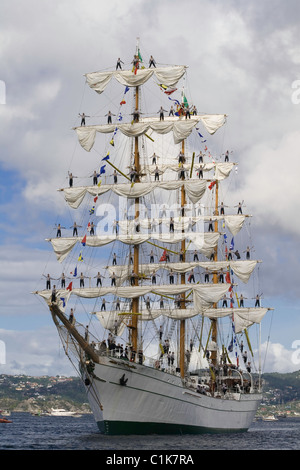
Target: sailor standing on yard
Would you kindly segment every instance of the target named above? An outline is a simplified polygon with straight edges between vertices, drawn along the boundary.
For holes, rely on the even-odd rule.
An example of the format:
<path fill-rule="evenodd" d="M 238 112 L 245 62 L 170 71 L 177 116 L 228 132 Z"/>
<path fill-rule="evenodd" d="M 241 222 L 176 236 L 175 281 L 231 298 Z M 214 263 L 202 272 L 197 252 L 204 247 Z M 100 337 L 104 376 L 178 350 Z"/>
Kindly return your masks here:
<path fill-rule="evenodd" d="M 51 298 L 51 302 L 56 302 L 56 287 L 54 284 L 52 291 Z"/>
<path fill-rule="evenodd" d="M 66 277 L 64 273 L 62 273 L 62 275 L 60 279 L 61 279 L 61 288 L 65 288 L 65 283 Z"/>
<path fill-rule="evenodd" d="M 255 307 L 260 307 L 260 295 L 257 294 L 255 298 Z"/>
<path fill-rule="evenodd" d="M 46 279 L 46 289 L 49 290 L 51 289 L 51 280 L 55 280 L 55 278 L 50 277 L 50 273 L 49 275 L 48 273 L 46 277 L 43 273 L 43 275 Z"/>
<path fill-rule="evenodd" d="M 114 180 L 114 184 L 117 184 L 117 172 L 115 169 L 113 174 Z"/>
<path fill-rule="evenodd" d="M 225 203 L 221 202 L 220 207 L 220 214 L 223 215 L 225 214 L 225 207 L 229 207 L 228 206 L 224 206 L 224 204 Z"/>
<path fill-rule="evenodd" d="M 152 64 L 156 69 L 155 59 L 154 61 L 154 59 L 152 55 L 151 54 L 149 61 L 149 67 L 150 69 Z"/>
<path fill-rule="evenodd" d="M 160 116 L 160 121 L 163 120 L 164 120 L 164 112 L 168 112 L 165 110 L 164 110 L 162 106 L 161 106 L 158 112 Z"/>
<path fill-rule="evenodd" d="M 246 259 L 249 260 L 250 260 L 250 256 L 251 250 L 253 247 L 249 248 L 251 247 L 247 246 L 246 250 L 243 251 L 243 253 L 246 253 Z"/>
<path fill-rule="evenodd" d="M 98 181 L 98 177 L 97 172 L 95 169 L 92 176 L 93 180 L 93 185 L 97 185 Z"/>
<path fill-rule="evenodd" d="M 84 279 L 87 278 L 87 277 L 82 274 L 84 273 L 81 273 L 80 276 L 80 287 L 83 287 L 84 289 Z"/>
<path fill-rule="evenodd" d="M 108 116 L 107 121 L 108 124 L 111 124 L 112 122 L 112 116 L 115 116 L 115 114 L 112 114 L 110 110 L 105 116 Z"/>
<path fill-rule="evenodd" d="M 117 59 L 116 70 L 119 68 L 122 70 L 121 63 L 124 64 L 123 60 L 122 62 L 120 58 Z"/>
<path fill-rule="evenodd" d="M 61 229 L 65 229 L 65 227 L 61 227 L 61 226 L 59 223 L 57 227 L 57 232 L 56 236 L 59 237 L 61 237 Z"/>
<path fill-rule="evenodd" d="M 237 214 L 242 214 L 242 204 L 244 203 L 239 202 L 237 206 L 233 206 L 236 207 L 238 207 Z"/>
<path fill-rule="evenodd" d="M 69 227 L 72 228 L 73 228 L 73 236 L 76 236 L 74 235 L 78 236 L 78 233 L 77 228 L 81 228 L 83 226 L 79 226 L 75 223 L 77 222 L 74 222 L 73 226 Z"/>
<path fill-rule="evenodd" d="M 116 286 L 116 276 L 114 272 L 113 271 L 111 278 L 111 286 Z"/>
<path fill-rule="evenodd" d="M 95 275 L 94 278 L 97 278 L 97 281 L 96 286 L 98 287 L 99 285 L 102 286 L 102 282 L 101 278 L 103 278 L 105 277 L 101 275 L 99 271 L 96 277 Z"/>
<path fill-rule="evenodd" d="M 73 176 L 71 172 L 68 172 L 69 183 L 69 187 L 73 187 L 73 179 L 78 177 L 74 176 Z"/>
<path fill-rule="evenodd" d="M 81 119 L 81 126 L 85 126 L 86 122 L 85 124 L 85 118 L 87 117 L 91 117 L 84 114 L 86 113 L 84 113 L 80 114 L 79 112 L 79 116 L 83 119 Z"/>

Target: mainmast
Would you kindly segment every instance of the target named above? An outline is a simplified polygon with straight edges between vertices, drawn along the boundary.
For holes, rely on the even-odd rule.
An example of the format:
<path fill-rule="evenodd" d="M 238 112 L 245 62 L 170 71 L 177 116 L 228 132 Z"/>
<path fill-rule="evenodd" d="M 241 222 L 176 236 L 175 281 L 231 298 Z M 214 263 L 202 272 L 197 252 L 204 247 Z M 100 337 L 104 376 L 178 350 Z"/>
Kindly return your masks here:
<path fill-rule="evenodd" d="M 183 379 L 185 375 L 185 321 L 184 319 L 180 321 L 180 331 L 179 338 L 180 354 L 179 358 L 180 374 Z M 185 189 L 183 184 L 181 188 L 181 216 L 185 215 L 183 213 L 186 201 Z M 183 256 L 183 261 L 184 263 L 186 258 L 185 253 L 186 249 L 185 240 L 183 239 L 181 243 L 181 252 Z M 181 309 L 186 309 L 185 296 L 185 292 L 181 296 L 181 306 L 180 304 Z M 184 154 L 185 150 L 184 139 L 182 142 L 182 146 L 183 162 L 184 160 Z M 185 274 L 181 274 L 181 284 L 185 284 Z"/>
<path fill-rule="evenodd" d="M 132 304 L 131 329 L 132 348 L 135 353 L 139 352 L 138 351 L 138 324 L 139 302 L 139 297 L 135 297 L 137 298 L 133 298 Z M 137 182 L 139 182 L 140 167 L 139 152 L 138 137 L 134 137 L 134 162 L 136 174 L 135 177 Z M 135 285 L 138 286 L 139 268 L 139 246 L 134 244 L 134 249 L 133 266 L 135 278 Z M 135 110 L 139 111 L 139 90 L 139 86 L 136 86 L 135 93 Z M 138 196 L 135 200 L 135 219 L 137 220 L 139 216 L 139 200 Z M 137 38 L 136 55 L 136 59 L 138 58 L 139 48 L 139 38 Z M 136 112 L 136 119 L 139 120 L 139 112 Z"/>
<path fill-rule="evenodd" d="M 211 335 L 211 339 L 214 344 L 217 345 L 217 320 L 213 318 L 212 322 Z M 215 214 L 213 214 L 217 216 L 219 215 L 218 208 L 218 196 L 219 184 L 218 180 L 216 180 L 215 187 Z M 211 360 L 214 367 L 217 363 L 217 348 L 216 348 L 211 351 Z M 214 249 L 214 261 L 218 261 L 218 244 Z M 218 274 L 215 272 L 213 275 L 213 283 L 216 284 L 218 283 Z M 218 230 L 218 220 L 215 220 L 214 227 L 214 231 L 217 232 Z M 214 308 L 217 308 L 217 304 L 214 304 Z"/>

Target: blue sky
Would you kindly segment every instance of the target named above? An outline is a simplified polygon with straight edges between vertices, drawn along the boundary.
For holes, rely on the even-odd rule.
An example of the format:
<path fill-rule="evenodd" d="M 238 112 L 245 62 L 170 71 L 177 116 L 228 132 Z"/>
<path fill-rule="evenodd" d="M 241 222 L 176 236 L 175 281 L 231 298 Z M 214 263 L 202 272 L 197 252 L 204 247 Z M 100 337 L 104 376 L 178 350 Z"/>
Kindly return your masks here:
<path fill-rule="evenodd" d="M 50 269 L 54 260 L 48 244 L 44 242 L 59 219 L 70 220 L 71 215 L 62 207 L 62 197 L 56 190 L 65 185 L 68 168 L 78 159 L 78 170 L 93 168 L 97 155 L 87 155 L 78 145 L 72 127 L 77 125 L 83 102 L 88 108 L 96 98 L 84 85 L 84 73 L 115 66 L 116 57 L 131 58 L 138 35 L 141 39 L 141 50 L 147 57 L 152 53 L 158 62 L 188 65 L 189 86 L 194 101 L 203 112 L 229 114 L 225 139 L 239 160 L 238 176 L 235 181 L 234 196 L 242 196 L 253 216 L 251 228 L 254 235 L 257 257 L 264 260 L 262 267 L 264 302 L 275 308 L 272 319 L 268 369 L 280 372 L 298 370 L 300 365 L 292 362 L 293 342 L 300 339 L 299 314 L 300 309 L 298 279 L 300 232 L 298 174 L 300 169 L 299 148 L 299 121 L 300 105 L 292 101 L 293 82 L 299 78 L 300 51 L 299 42 L 299 3 L 293 0 L 231 1 L 186 0 L 183 10 L 181 1 L 114 0 L 100 7 L 98 1 L 64 0 L 27 1 L 3 0 L 0 7 L 0 79 L 6 83 L 6 104 L 0 104 L 0 198 L 0 237 L 1 271 L 0 340 L 5 342 L 7 351 L 6 364 L 0 365 L 4 373 L 56 374 L 71 372 L 69 365 L 64 358 L 47 308 L 30 293 L 41 285 L 41 277 L 46 265 Z M 108 92 L 106 104 L 93 104 L 95 111 L 104 116 L 104 107 L 115 97 Z M 262 339 L 268 339 L 268 323 Z"/>

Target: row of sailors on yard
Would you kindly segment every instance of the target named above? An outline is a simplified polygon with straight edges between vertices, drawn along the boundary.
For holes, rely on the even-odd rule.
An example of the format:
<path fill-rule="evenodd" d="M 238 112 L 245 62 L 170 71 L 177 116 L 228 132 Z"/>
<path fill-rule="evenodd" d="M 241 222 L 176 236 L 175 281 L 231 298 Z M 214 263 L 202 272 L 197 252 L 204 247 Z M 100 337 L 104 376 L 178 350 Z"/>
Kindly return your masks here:
<path fill-rule="evenodd" d="M 152 221 L 149 220 L 148 230 L 155 232 L 157 228 L 158 222 L 153 217 Z M 214 231 L 214 223 L 217 219 L 211 218 L 204 223 L 208 223 L 208 232 Z M 119 222 L 115 219 L 112 225 L 112 233 L 117 235 L 119 231 Z M 78 235 L 78 229 L 83 227 L 74 222 L 72 226 L 68 227 L 73 229 L 73 237 Z M 56 237 L 59 238 L 62 236 L 62 230 L 67 228 L 58 224 L 56 228 Z M 134 232 L 139 233 L 140 231 L 140 223 L 139 219 L 134 219 Z M 95 226 L 93 222 L 90 222 L 88 229 L 89 231 L 89 235 L 91 236 L 95 235 Z M 195 224 L 190 216 L 188 223 L 187 231 L 192 232 Z M 174 217 L 170 216 L 169 229 L 170 233 L 174 233 Z M 234 207 L 238 207 L 237 214 L 242 214 L 242 203 L 238 202 L 240 203 Z M 220 208 L 220 214 L 223 215 L 225 214 L 225 207 L 223 203 L 221 203 Z M 166 217 L 166 209 L 164 205 L 160 216 L 161 218 Z M 182 227 L 178 230 L 182 233 Z"/>
<path fill-rule="evenodd" d="M 61 287 L 62 289 L 66 288 L 66 279 L 70 280 L 79 279 L 81 288 L 85 288 L 84 279 L 90 279 L 90 277 L 86 276 L 82 273 L 77 277 L 68 277 L 64 273 L 58 278 L 54 278 L 49 275 L 51 274 L 43 275 L 46 279 L 46 290 L 51 290 L 51 280 L 61 280 Z M 148 275 L 140 276 L 134 272 L 133 268 L 132 271 L 127 278 L 130 280 L 131 287 L 132 286 L 136 285 L 136 279 L 149 279 Z M 177 274 L 177 278 L 181 280 L 185 273 L 176 273 L 171 269 L 167 273 L 169 280 L 169 285 L 174 284 L 175 276 Z M 207 267 L 204 272 L 200 273 L 200 281 L 204 273 L 204 283 L 211 283 L 211 275 L 214 275 Z M 222 267 L 220 270 L 215 272 L 218 278 L 218 283 L 225 283 L 225 274 Z M 96 280 L 96 287 L 102 287 L 102 279 L 106 279 L 99 271 L 96 276 L 92 277 Z M 187 283 L 196 283 L 194 269 L 191 269 L 188 275 Z M 122 279 L 122 277 L 116 275 L 114 271 L 110 276 L 111 282 L 111 286 L 116 286 L 117 279 Z M 156 277 L 161 277 L 154 269 L 150 275 L 152 285 L 156 285 Z"/>
<path fill-rule="evenodd" d="M 179 118 L 184 115 L 186 119 L 191 119 L 191 116 L 197 115 L 197 109 L 195 105 L 189 106 L 185 106 L 183 103 L 179 108 L 175 110 L 172 104 L 169 110 L 169 116 L 178 116 Z M 137 107 L 131 114 L 133 117 L 133 122 L 139 122 L 140 118 L 141 112 Z M 78 113 L 81 118 L 80 128 L 86 126 L 86 119 L 92 116 L 87 115 L 83 112 L 82 114 Z M 163 108 L 161 105 L 156 114 L 159 114 L 159 120 L 164 122 L 164 113 L 168 112 L 168 111 Z M 107 116 L 107 124 L 112 124 L 112 117 L 117 115 L 109 111 L 104 115 Z"/>
<path fill-rule="evenodd" d="M 185 179 L 186 175 L 188 175 L 190 171 L 183 168 L 183 164 L 186 163 L 186 158 L 182 151 L 178 156 L 178 163 L 181 165 L 178 169 L 179 174 L 179 178 Z M 197 168 L 195 167 L 196 174 L 199 178 L 203 178 L 203 170 L 204 172 L 203 160 L 204 154 L 200 151 L 196 158 L 198 157 L 200 166 Z M 156 165 L 156 167 L 154 171 L 155 181 L 159 180 L 159 176 L 164 172 L 159 169 L 157 164 L 159 156 L 154 153 L 151 158 L 152 158 L 152 165 Z M 137 178 L 139 174 L 134 164 L 132 166 L 128 174 L 131 182 L 136 182 Z M 100 175 L 95 169 L 91 176 L 93 185 L 95 186 L 98 185 L 98 179 Z M 71 173 L 73 172 L 68 172 L 69 187 L 73 187 L 74 182 L 74 178 L 79 178 Z M 114 184 L 118 184 L 118 172 L 115 168 L 112 175 Z M 229 151 L 226 151 L 225 156 L 225 162 L 229 162 Z"/>
<path fill-rule="evenodd" d="M 221 300 L 222 304 L 222 308 L 228 308 L 228 302 L 230 308 L 234 308 L 234 300 L 233 296 L 228 298 L 225 293 Z M 183 300 L 179 293 L 174 299 L 175 307 L 180 308 Z M 238 301 L 238 308 L 244 308 L 244 302 L 247 298 L 241 294 Z M 148 310 L 152 309 L 151 304 L 152 301 L 148 295 L 145 300 L 145 305 Z M 52 301 L 56 301 L 57 292 L 55 284 L 52 289 L 52 293 L 51 298 Z M 120 299 L 118 297 L 114 304 L 114 309 L 120 311 L 121 307 Z M 101 307 L 101 311 L 106 311 L 106 307 L 107 301 L 103 296 Z M 255 308 L 260 306 L 260 297 L 262 296 L 257 294 L 255 298 Z M 160 296 L 159 307 L 161 309 L 165 308 L 164 297 Z M 81 279 L 83 283 L 80 287 L 84 287 L 84 281 Z M 132 308 L 132 305 L 129 305 L 130 309 Z M 47 285 L 49 285 L 48 282 L 51 282 L 47 280 Z"/>

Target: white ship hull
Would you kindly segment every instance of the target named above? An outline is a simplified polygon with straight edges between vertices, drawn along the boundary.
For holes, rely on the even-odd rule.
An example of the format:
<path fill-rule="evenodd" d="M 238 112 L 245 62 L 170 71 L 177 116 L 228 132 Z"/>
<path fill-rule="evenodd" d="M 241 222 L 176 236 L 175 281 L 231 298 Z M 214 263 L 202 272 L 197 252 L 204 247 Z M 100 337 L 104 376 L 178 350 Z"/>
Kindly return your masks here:
<path fill-rule="evenodd" d="M 183 386 L 180 377 L 138 364 L 116 359 L 101 357 L 101 364 L 95 364 L 94 374 L 96 379 L 89 376 L 90 384 L 85 385 L 92 410 L 100 431 L 106 434 L 173 434 L 188 433 L 192 434 L 212 432 L 242 432 L 247 431 L 253 421 L 258 406 L 261 400 L 261 394 L 234 394 L 231 399 L 227 398 L 215 398 L 211 396 L 203 395 Z M 120 380 L 124 374 L 126 385 L 121 385 Z"/>

